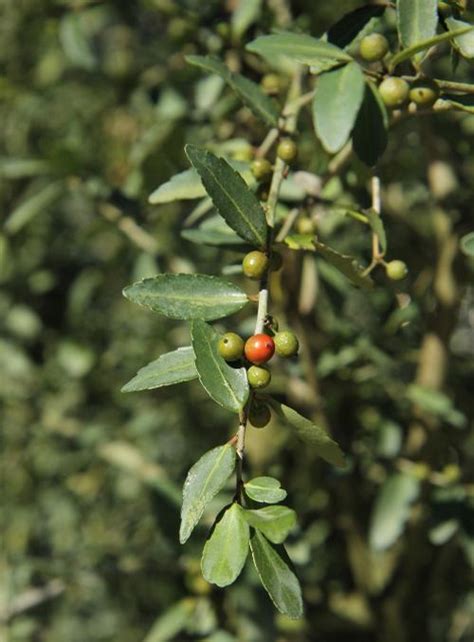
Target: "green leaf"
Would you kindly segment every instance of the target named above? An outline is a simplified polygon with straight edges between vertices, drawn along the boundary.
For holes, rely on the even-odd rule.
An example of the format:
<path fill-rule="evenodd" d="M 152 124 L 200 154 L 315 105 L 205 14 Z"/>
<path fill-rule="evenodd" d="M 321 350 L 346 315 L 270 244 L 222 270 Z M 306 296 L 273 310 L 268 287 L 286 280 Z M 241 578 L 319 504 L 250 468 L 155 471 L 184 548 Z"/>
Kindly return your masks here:
<path fill-rule="evenodd" d="M 410 48 L 435 36 L 438 22 L 437 0 L 397 0 L 397 19 L 399 35 L 403 48 Z"/>
<path fill-rule="evenodd" d="M 353 131 L 353 145 L 354 151 L 361 161 L 371 167 L 375 165 L 384 152 L 386 148 L 388 140 L 388 118 L 386 108 L 382 101 L 378 91 L 370 81 L 366 85 L 364 98 Z"/>
<path fill-rule="evenodd" d="M 66 56 L 74 65 L 90 71 L 96 67 L 97 63 L 97 59 L 86 31 L 86 25 L 87 15 L 85 12 L 82 16 L 80 12 L 69 11 L 62 19 L 60 23 L 59 35 L 62 47 Z"/>
<path fill-rule="evenodd" d="M 403 531 L 408 518 L 411 504 L 419 497 L 420 487 L 419 481 L 415 477 L 400 473 L 395 473 L 386 480 L 379 491 L 372 511 L 369 535 L 370 546 L 375 550 L 383 550 L 389 547 L 396 541 Z"/>
<path fill-rule="evenodd" d="M 419 407 L 422 411 L 430 414 L 458 428 L 462 428 L 467 422 L 466 416 L 455 408 L 451 399 L 440 391 L 413 384 L 408 387 L 407 392 L 407 397 L 411 402 Z"/>
<path fill-rule="evenodd" d="M 239 38 L 246 32 L 248 28 L 258 20 L 261 14 L 262 4 L 262 0 L 239 0 L 237 7 L 232 14 L 231 23 L 231 27 L 233 35 Z"/>
<path fill-rule="evenodd" d="M 143 642 L 169 642 L 174 639 L 176 635 L 185 629 L 195 609 L 196 603 L 195 598 L 186 598 L 176 603 L 168 609 L 156 619 L 152 627 L 143 640 Z"/>
<path fill-rule="evenodd" d="M 246 372 L 245 368 L 234 368 L 228 365 L 224 359 L 219 355 L 218 348 L 219 336 L 210 325 L 200 320 L 193 320 L 191 328 L 192 343 L 196 358 L 196 366 L 201 384 L 212 399 L 230 411 L 238 413 L 242 410 L 248 398 L 249 390 Z"/>
<path fill-rule="evenodd" d="M 383 253 L 385 253 L 387 249 L 387 241 L 386 234 L 382 219 L 380 215 L 374 210 L 366 210 L 365 214 L 369 222 L 369 224 L 372 230 L 377 236 L 379 240 L 380 246 Z"/>
<path fill-rule="evenodd" d="M 318 252 L 330 263 L 349 279 L 354 284 L 362 288 L 369 289 L 373 287 L 373 282 L 369 275 L 363 275 L 363 268 L 358 264 L 356 259 L 352 256 L 342 254 L 327 246 L 315 240 L 314 241 L 314 249 Z"/>
<path fill-rule="evenodd" d="M 299 63 L 317 67 L 319 71 L 323 71 L 339 65 L 343 63 L 352 61 L 352 58 L 340 48 L 323 40 L 302 34 L 283 32 L 259 37 L 247 45 L 246 49 L 270 60 L 275 57 L 283 56 Z"/>
<path fill-rule="evenodd" d="M 267 230 L 265 214 L 255 194 L 249 190 L 240 175 L 235 172 L 225 160 L 221 159 L 210 153 L 195 146 L 187 145 L 185 151 L 190 161 L 200 175 L 203 183 L 216 208 L 227 223 L 234 230 L 245 240 L 258 247 L 264 247 L 267 239 Z"/>
<path fill-rule="evenodd" d="M 17 179 L 36 176 L 51 173 L 51 166 L 47 161 L 39 159 L 18 158 L 0 157 L 0 177 L 8 179 Z"/>
<path fill-rule="evenodd" d="M 254 564 L 263 586 L 269 595 L 276 608 L 282 613 L 293 619 L 301 618 L 303 614 L 303 604 L 300 583 L 291 568 L 283 547 L 276 547 L 267 541 L 261 533 L 256 530 L 250 540 L 250 547 Z"/>
<path fill-rule="evenodd" d="M 313 116 L 316 133 L 326 150 L 331 153 L 336 153 L 346 144 L 352 130 L 363 99 L 365 84 L 364 76 L 360 67 L 356 62 L 352 62 L 342 67 L 322 74 L 318 81 L 313 102 Z"/>
<path fill-rule="evenodd" d="M 239 249 L 248 251 L 252 248 L 242 240 L 227 224 L 218 214 L 205 220 L 198 228 L 190 229 L 185 229 L 181 232 L 181 236 L 187 240 L 194 243 L 215 246 L 234 246 L 233 249 Z"/>
<path fill-rule="evenodd" d="M 474 256 L 474 232 L 470 232 L 462 237 L 460 240 L 460 245 L 462 252 L 468 256 Z"/>
<path fill-rule="evenodd" d="M 454 38 L 453 45 L 458 52 L 465 58 L 470 59 L 474 58 L 474 37 L 473 26 L 466 22 L 450 17 L 446 19 L 446 24 L 451 34 L 458 32 L 463 29 L 466 30 L 465 33 Z"/>
<path fill-rule="evenodd" d="M 188 169 L 176 175 L 153 191 L 148 200 L 150 204 L 158 204 L 170 202 L 177 200 L 182 200 L 200 198 L 206 194 L 199 176 L 194 169 Z"/>
<path fill-rule="evenodd" d="M 36 216 L 42 213 L 56 201 L 64 193 L 64 185 L 62 181 L 50 183 L 42 188 L 37 192 L 22 202 L 8 217 L 4 224 L 4 230 L 10 234 L 15 234 L 18 232 Z"/>
<path fill-rule="evenodd" d="M 329 42 L 341 48 L 343 48 L 350 44 L 357 36 L 362 29 L 366 26 L 368 22 L 374 18 L 379 17 L 384 13 L 386 7 L 381 5 L 365 5 L 354 10 L 346 14 L 327 31 L 327 38 Z"/>
<path fill-rule="evenodd" d="M 121 390 L 123 392 L 131 392 L 154 389 L 162 387 L 192 380 L 198 376 L 194 361 L 194 353 L 192 347 L 182 347 L 174 351 L 166 353 L 139 370 L 136 376 L 127 383 Z"/>
<path fill-rule="evenodd" d="M 240 574 L 247 558 L 249 547 L 249 526 L 244 517 L 244 511 L 237 503 L 233 503 L 224 513 L 220 520 L 216 523 L 211 534 L 204 547 L 201 563 L 202 572 L 204 577 L 207 581 L 220 587 L 228 586 L 234 582 Z"/>
<path fill-rule="evenodd" d="M 244 510 L 244 517 L 251 526 L 261 531 L 269 541 L 275 544 L 281 544 L 287 537 L 296 524 L 296 515 L 295 511 L 287 507 L 274 505 L 254 510 Z"/>
<path fill-rule="evenodd" d="M 124 296 L 133 302 L 174 319 L 188 320 L 198 318 L 206 320 L 218 319 L 229 315 L 241 309 L 248 301 L 246 294 L 239 288 L 233 284 L 212 276 L 205 275 L 173 274 L 161 274 L 154 277 L 145 279 L 126 287 L 123 291 Z"/>
<path fill-rule="evenodd" d="M 272 399 L 268 401 L 274 409 L 276 413 L 284 423 L 294 429 L 301 440 L 311 445 L 319 456 L 335 466 L 344 467 L 345 463 L 344 455 L 338 444 L 331 438 L 325 430 L 289 407 Z"/>
<path fill-rule="evenodd" d="M 272 504 L 277 503 L 285 499 L 288 493 L 283 489 L 282 490 L 280 481 L 274 478 L 265 476 L 261 476 L 253 479 L 244 484 L 245 494 L 251 499 L 258 502 Z"/>
<path fill-rule="evenodd" d="M 235 449 L 228 443 L 223 446 L 216 447 L 206 453 L 192 466 L 187 475 L 183 489 L 183 502 L 181 511 L 180 544 L 185 543 L 200 519 L 206 506 L 223 487 L 235 469 L 236 455 Z"/>
<path fill-rule="evenodd" d="M 214 57 L 191 55 L 186 57 L 186 61 L 207 71 L 216 74 L 222 78 L 257 117 L 270 126 L 277 126 L 279 117 L 279 110 L 274 100 L 265 94 L 258 84 L 239 74 L 233 73 L 219 60 Z"/>
<path fill-rule="evenodd" d="M 419 52 L 423 51 L 448 40 L 451 40 L 457 36 L 465 34 L 474 28 L 471 24 L 458 30 L 445 32 L 432 37 L 401 51 L 391 58 L 389 62 L 389 68 L 391 72 L 398 64 L 412 57 Z"/>

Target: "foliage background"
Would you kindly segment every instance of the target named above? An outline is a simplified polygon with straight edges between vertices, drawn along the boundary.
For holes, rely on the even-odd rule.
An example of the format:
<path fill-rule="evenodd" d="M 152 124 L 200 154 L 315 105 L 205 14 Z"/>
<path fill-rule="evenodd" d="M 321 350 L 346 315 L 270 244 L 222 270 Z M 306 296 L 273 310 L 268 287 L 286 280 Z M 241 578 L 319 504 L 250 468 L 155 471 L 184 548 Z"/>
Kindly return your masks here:
<path fill-rule="evenodd" d="M 234 2 L 143 0 L 128 2 L 2 1 L 0 48 L 0 199 L 4 224 L 0 239 L 0 341 L 3 499 L 1 569 L 1 632 L 9 642 L 144 641 L 203 639 L 218 641 L 391 640 L 467 641 L 474 635 L 472 576 L 474 553 L 472 398 L 474 367 L 472 260 L 459 253 L 458 238 L 472 229 L 474 119 L 468 114 L 407 118 L 395 126 L 381 169 L 390 257 L 406 260 L 411 274 L 403 286 L 393 286 L 379 273 L 375 290 L 361 293 L 313 258 L 288 254 L 282 278 L 273 284 L 278 317 L 296 328 L 304 345 L 301 360 L 276 376 L 275 389 L 303 411 L 324 421 L 349 455 L 348 469 L 337 473 L 277 426 L 248 435 L 250 473 L 269 473 L 281 478 L 301 522 L 288 547 L 303 585 L 307 609 L 306 621 L 292 622 L 276 615 L 250 570 L 227 591 L 213 590 L 199 577 L 199 554 L 206 532 L 202 527 L 184 548 L 177 541 L 180 486 L 190 465 L 205 451 L 227 439 L 234 429 L 227 412 L 217 410 L 195 383 L 151 393 L 121 395 L 120 388 L 147 360 L 188 341 L 187 328 L 130 305 L 120 294 L 125 284 L 160 271 L 217 272 L 221 266 L 239 261 L 239 254 L 194 245 L 180 237 L 181 226 L 195 204 L 184 202 L 154 208 L 146 200 L 152 189 L 186 166 L 183 143 L 209 144 L 243 159 L 266 133 L 220 84 L 184 64 L 185 53 L 217 53 L 257 80 L 266 69 L 243 51 L 244 40 L 289 22 L 288 5 L 278 0 L 262 3 L 261 16 L 239 39 Z M 397 491 L 382 500 L 387 511 L 377 534 L 383 538 L 389 522 L 403 534 L 383 553 L 369 547 L 375 502 L 387 478 L 400 471 L 416 481 L 417 498 L 407 513 Z M 318 213 L 321 236 L 339 249 L 369 260 L 367 230 L 324 208 Z M 291 2 L 292 27 L 318 35 L 359 2 L 315 3 Z M 367 174 L 355 161 L 330 188 L 330 197 L 368 205 Z M 301 118 L 300 167 L 322 172 L 329 161 L 317 144 L 308 118 Z M 433 62 L 436 76 L 450 78 L 448 56 Z M 461 61 L 455 78 L 473 80 L 470 65 Z M 237 319 L 241 332 L 250 327 L 245 318 Z M 161 632 L 168 612 L 169 638 Z"/>

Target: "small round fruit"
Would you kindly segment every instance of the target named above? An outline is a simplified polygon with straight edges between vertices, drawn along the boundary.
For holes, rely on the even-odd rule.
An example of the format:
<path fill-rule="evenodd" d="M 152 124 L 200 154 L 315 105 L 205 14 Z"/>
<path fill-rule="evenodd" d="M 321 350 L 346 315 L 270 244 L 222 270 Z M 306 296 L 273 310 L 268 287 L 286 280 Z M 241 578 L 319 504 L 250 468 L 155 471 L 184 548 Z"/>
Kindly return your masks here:
<path fill-rule="evenodd" d="M 314 221 L 308 216 L 302 216 L 297 219 L 296 225 L 296 229 L 299 234 L 312 234 L 315 232 L 315 228 Z"/>
<path fill-rule="evenodd" d="M 394 280 L 401 280 L 405 278 L 408 273 L 408 269 L 406 265 L 403 261 L 399 260 L 393 260 L 385 265 L 386 273 L 389 279 Z"/>
<path fill-rule="evenodd" d="M 397 77 L 388 77 L 383 80 L 378 89 L 381 97 L 384 103 L 387 107 L 394 108 L 400 107 L 407 101 L 409 93 L 409 86 L 407 82 L 401 78 Z"/>
<path fill-rule="evenodd" d="M 262 181 L 270 177 L 272 173 L 272 165 L 267 159 L 263 158 L 258 158 L 253 161 L 251 166 L 251 170 L 253 175 L 258 181 Z"/>
<path fill-rule="evenodd" d="M 435 81 L 428 79 L 420 80 L 415 82 L 410 89 L 409 93 L 409 97 L 416 105 L 424 107 L 431 107 L 439 97 L 440 93 L 439 87 Z"/>
<path fill-rule="evenodd" d="M 368 62 L 374 62 L 382 60 L 389 51 L 389 44 L 387 39 L 382 34 L 376 33 L 372 33 L 362 38 L 360 45 L 359 52 L 362 59 Z"/>
<path fill-rule="evenodd" d="M 263 333 L 254 335 L 245 342 L 244 350 L 245 356 L 249 362 L 258 365 L 265 363 L 271 359 L 275 351 L 275 344 L 273 340 L 269 335 Z"/>
<path fill-rule="evenodd" d="M 291 357 L 297 354 L 299 348 L 299 344 L 298 340 L 296 336 L 293 332 L 289 331 L 283 331 L 281 332 L 277 332 L 274 338 L 275 344 L 275 350 L 277 354 L 282 357 Z"/>
<path fill-rule="evenodd" d="M 277 271 L 281 269 L 283 265 L 283 259 L 280 253 L 274 251 L 271 255 L 270 260 L 270 266 L 269 266 L 272 271 Z"/>
<path fill-rule="evenodd" d="M 268 386 L 271 380 L 271 373 L 267 368 L 259 366 L 253 365 L 248 369 L 247 374 L 248 382 L 251 387 L 255 389 L 260 389 L 264 388 Z"/>
<path fill-rule="evenodd" d="M 260 251 L 256 250 L 248 253 L 243 259 L 242 266 L 244 275 L 253 280 L 260 280 L 268 269 L 270 260 L 267 255 Z"/>
<path fill-rule="evenodd" d="M 239 335 L 233 332 L 226 332 L 220 339 L 218 343 L 218 349 L 220 356 L 224 358 L 227 361 L 234 361 L 242 357 L 244 350 L 244 341 Z"/>
<path fill-rule="evenodd" d="M 262 403 L 254 402 L 251 407 L 249 414 L 249 420 L 252 426 L 256 428 L 263 428 L 270 422 L 271 418 L 271 412 L 268 406 Z"/>
<path fill-rule="evenodd" d="M 277 156 L 282 160 L 289 164 L 295 160 L 297 156 L 297 148 L 296 144 L 292 139 L 288 138 L 283 138 L 278 145 L 277 150 Z"/>
<path fill-rule="evenodd" d="M 281 83 L 280 78 L 277 74 L 271 73 L 263 76 L 261 80 L 261 85 L 265 93 L 269 94 L 274 95 L 279 93 L 281 89 Z"/>

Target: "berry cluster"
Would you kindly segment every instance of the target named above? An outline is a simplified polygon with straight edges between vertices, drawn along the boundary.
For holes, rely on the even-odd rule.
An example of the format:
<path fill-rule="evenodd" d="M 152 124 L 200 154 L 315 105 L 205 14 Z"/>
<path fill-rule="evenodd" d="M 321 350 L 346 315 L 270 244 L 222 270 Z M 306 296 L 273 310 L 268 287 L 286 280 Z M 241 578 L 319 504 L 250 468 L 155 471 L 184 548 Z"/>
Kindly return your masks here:
<path fill-rule="evenodd" d="M 270 370 L 264 365 L 276 354 L 281 357 L 288 358 L 295 356 L 299 348 L 298 339 L 292 331 L 278 331 L 278 322 L 268 315 L 266 326 L 267 331 L 255 334 L 245 341 L 241 336 L 234 332 L 227 332 L 219 340 L 218 347 L 219 355 L 229 362 L 236 362 L 242 359 L 247 367 L 247 376 L 250 387 L 255 390 L 263 389 L 268 386 L 271 380 Z M 244 274 L 251 279 L 262 279 L 268 270 L 275 266 L 278 270 L 278 261 L 271 259 L 264 253 L 260 251 L 252 251 L 244 257 L 242 265 Z M 270 412 L 269 407 L 257 400 L 253 400 L 249 412 L 249 421 L 255 427 L 264 427 L 270 420 Z"/>

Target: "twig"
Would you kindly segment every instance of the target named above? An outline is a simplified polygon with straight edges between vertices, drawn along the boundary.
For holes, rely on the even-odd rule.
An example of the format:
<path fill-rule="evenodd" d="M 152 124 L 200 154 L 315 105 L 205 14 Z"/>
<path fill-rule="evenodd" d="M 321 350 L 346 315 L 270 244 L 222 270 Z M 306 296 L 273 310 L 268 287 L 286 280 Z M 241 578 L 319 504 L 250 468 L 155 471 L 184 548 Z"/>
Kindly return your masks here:
<path fill-rule="evenodd" d="M 42 587 L 34 588 L 30 588 L 16 597 L 11 604 L 0 610 L 0 621 L 6 622 L 17 615 L 33 608 L 44 602 L 55 598 L 64 592 L 65 586 L 63 582 L 59 579 L 54 579 Z"/>
<path fill-rule="evenodd" d="M 273 145 L 279 137 L 279 130 L 276 128 L 272 128 L 267 135 L 261 144 L 257 149 L 255 153 L 255 158 L 262 158 L 266 156 Z"/>
<path fill-rule="evenodd" d="M 131 218 L 127 216 L 123 216 L 117 208 L 112 205 L 104 203 L 99 208 L 101 215 L 110 222 L 115 224 L 133 243 L 146 252 L 152 254 L 156 254 L 158 250 L 158 246 L 154 238 L 145 230 L 141 227 Z"/>

